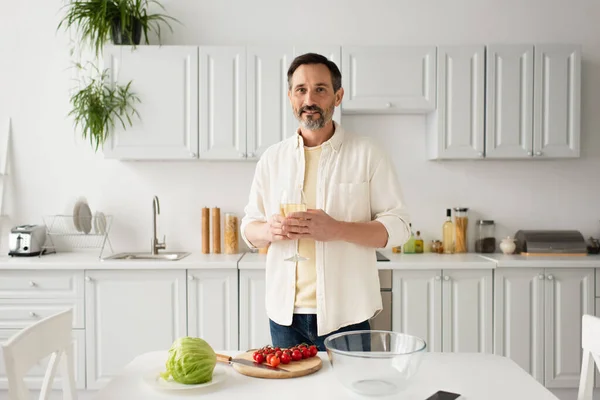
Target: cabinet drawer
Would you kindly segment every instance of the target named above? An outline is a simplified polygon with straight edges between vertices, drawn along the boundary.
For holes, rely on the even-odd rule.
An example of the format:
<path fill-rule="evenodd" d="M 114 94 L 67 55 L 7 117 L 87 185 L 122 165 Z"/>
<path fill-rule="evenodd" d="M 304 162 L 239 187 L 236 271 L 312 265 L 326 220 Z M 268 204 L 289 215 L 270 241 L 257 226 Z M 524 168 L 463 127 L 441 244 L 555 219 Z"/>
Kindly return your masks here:
<path fill-rule="evenodd" d="M 0 272 L 0 299 L 5 298 L 21 298 L 25 299 L 38 298 L 83 298 L 84 294 L 84 275 L 83 270 L 79 271 L 42 271 L 38 270 L 30 271 L 17 271 L 11 270 Z"/>
<path fill-rule="evenodd" d="M 63 300 L 65 301 L 54 300 L 16 299 L 0 299 L 0 329 L 20 329 L 30 325 L 35 322 L 69 308 L 73 308 L 73 328 L 84 328 L 84 306 L 83 299 Z"/>
<path fill-rule="evenodd" d="M 74 343 L 73 348 L 74 369 L 76 389 L 85 389 L 85 330 L 73 330 L 72 333 Z M 43 382 L 45 373 L 50 357 L 46 358 L 34 366 L 25 376 L 24 380 L 27 387 L 33 390 L 40 390 Z M 0 390 L 8 390 L 8 384 L 5 364 L 0 361 Z M 0 329 L 0 342 L 5 342 L 21 330 L 15 329 Z M 56 376 L 53 383 L 53 389 L 62 389 L 62 376 L 59 371 Z"/>

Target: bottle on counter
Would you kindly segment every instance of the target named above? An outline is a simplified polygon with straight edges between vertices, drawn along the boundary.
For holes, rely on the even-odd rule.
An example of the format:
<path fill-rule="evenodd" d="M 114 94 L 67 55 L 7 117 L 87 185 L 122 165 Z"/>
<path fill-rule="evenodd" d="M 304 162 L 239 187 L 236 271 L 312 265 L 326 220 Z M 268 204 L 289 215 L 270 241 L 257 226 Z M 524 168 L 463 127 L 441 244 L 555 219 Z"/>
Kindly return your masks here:
<path fill-rule="evenodd" d="M 415 253 L 423 253 L 424 251 L 424 244 L 423 240 L 420 235 L 420 231 L 417 231 L 416 237 L 415 240 Z"/>
<path fill-rule="evenodd" d="M 410 237 L 403 247 L 403 253 L 408 254 L 414 253 L 415 251 L 415 238 L 414 234 L 412 230 L 412 224 L 409 224 L 411 233 Z"/>
<path fill-rule="evenodd" d="M 446 209 L 446 220 L 443 225 L 442 230 L 443 230 L 442 237 L 443 252 L 446 254 L 452 254 L 454 247 L 454 225 L 452 221 L 451 213 L 451 209 Z"/>

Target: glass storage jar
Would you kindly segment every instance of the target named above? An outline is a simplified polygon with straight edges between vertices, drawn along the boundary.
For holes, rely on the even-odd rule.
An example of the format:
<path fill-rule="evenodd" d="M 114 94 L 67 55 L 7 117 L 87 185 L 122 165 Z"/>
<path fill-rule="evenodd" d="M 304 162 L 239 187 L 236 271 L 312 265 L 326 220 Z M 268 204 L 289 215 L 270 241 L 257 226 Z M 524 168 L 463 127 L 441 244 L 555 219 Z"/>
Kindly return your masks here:
<path fill-rule="evenodd" d="M 225 213 L 225 254 L 239 254 L 238 225 L 238 220 L 237 216 L 233 213 Z"/>
<path fill-rule="evenodd" d="M 465 253 L 468 251 L 467 240 L 467 234 L 468 218 L 467 214 L 468 208 L 464 208 L 455 208 L 455 253 Z"/>
<path fill-rule="evenodd" d="M 477 235 L 475 243 L 475 252 L 480 253 L 494 253 L 496 250 L 495 225 L 494 220 L 478 220 L 477 223 Z"/>

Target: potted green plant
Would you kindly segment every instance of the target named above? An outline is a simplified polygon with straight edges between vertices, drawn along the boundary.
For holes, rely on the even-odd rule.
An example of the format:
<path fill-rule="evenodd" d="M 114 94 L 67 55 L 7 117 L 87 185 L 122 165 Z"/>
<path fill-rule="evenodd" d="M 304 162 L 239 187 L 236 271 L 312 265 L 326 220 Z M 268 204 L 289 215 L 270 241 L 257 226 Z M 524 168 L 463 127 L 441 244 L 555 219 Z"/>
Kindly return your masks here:
<path fill-rule="evenodd" d="M 126 130 L 126 122 L 130 127 L 132 123 L 132 116 L 139 115 L 133 104 L 140 101 L 131 88 L 131 81 L 124 86 L 118 85 L 112 87 L 108 81 L 107 69 L 101 72 L 92 64 L 95 73 L 88 79 L 84 86 L 76 91 L 71 98 L 72 109 L 68 115 L 74 117 L 75 128 L 81 127 L 83 139 L 88 139 L 96 152 L 105 142 L 114 129 L 116 123 L 120 123 L 122 127 Z M 81 65 L 76 65 L 81 69 Z"/>
<path fill-rule="evenodd" d="M 170 16 L 160 13 L 149 13 L 149 7 L 152 3 L 164 11 L 164 7 L 156 0 L 75 0 L 65 6 L 68 10 L 66 14 L 61 20 L 57 29 L 75 27 L 80 35 L 82 42 L 88 42 L 96 56 L 100 55 L 104 44 L 111 38 L 114 44 L 129 45 L 139 45 L 143 34 L 144 42 L 148 45 L 148 31 L 155 31 L 160 43 L 161 37 L 160 22 L 165 23 L 172 32 L 173 30 L 168 20 L 179 22 Z"/>

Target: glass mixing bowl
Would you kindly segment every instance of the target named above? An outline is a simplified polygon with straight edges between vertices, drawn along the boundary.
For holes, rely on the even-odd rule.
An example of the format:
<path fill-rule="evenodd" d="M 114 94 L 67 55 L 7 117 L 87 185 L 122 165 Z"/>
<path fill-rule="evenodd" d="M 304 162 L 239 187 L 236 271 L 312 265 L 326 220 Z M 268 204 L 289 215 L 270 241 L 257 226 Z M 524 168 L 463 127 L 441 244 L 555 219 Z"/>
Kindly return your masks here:
<path fill-rule="evenodd" d="M 380 396 L 394 394 L 406 388 L 419 366 L 423 354 L 426 348 L 426 342 L 419 337 L 390 331 L 366 330 L 362 331 L 352 331 L 335 334 L 326 338 L 324 342 L 334 375 L 345 387 L 358 394 L 370 396 Z"/>

